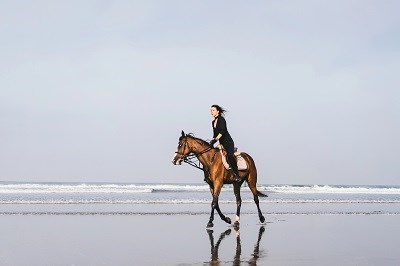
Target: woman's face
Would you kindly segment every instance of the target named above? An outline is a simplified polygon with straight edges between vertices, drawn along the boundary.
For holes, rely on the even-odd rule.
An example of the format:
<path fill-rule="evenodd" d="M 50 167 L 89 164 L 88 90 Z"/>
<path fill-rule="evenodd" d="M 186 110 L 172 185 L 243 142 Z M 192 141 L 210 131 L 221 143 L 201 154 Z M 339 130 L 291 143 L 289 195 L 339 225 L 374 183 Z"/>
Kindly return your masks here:
<path fill-rule="evenodd" d="M 219 115 L 219 111 L 214 107 L 211 107 L 211 114 L 214 118 L 215 117 Z"/>

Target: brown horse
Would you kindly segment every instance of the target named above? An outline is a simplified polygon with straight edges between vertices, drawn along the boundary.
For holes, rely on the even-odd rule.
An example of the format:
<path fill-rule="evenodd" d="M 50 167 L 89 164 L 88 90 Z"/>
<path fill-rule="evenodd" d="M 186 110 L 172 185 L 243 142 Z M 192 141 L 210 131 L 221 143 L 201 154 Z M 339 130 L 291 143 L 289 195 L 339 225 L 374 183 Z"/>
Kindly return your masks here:
<path fill-rule="evenodd" d="M 237 206 L 235 226 L 239 226 L 241 203 L 240 188 L 244 181 L 246 181 L 253 195 L 258 211 L 259 219 L 261 223 L 265 223 L 265 219 L 261 212 L 259 205 L 259 196 L 266 197 L 267 195 L 263 194 L 257 190 L 256 186 L 257 180 L 257 172 L 255 164 L 251 156 L 245 153 L 241 153 L 241 155 L 245 160 L 248 166 L 246 170 L 240 170 L 239 173 L 241 180 L 240 182 L 234 182 L 234 178 L 232 170 L 226 170 L 222 162 L 222 157 L 218 149 L 213 147 L 207 142 L 203 140 L 187 134 L 185 134 L 183 130 L 179 140 L 177 150 L 173 159 L 172 163 L 179 166 L 183 161 L 186 162 L 188 156 L 195 156 L 203 166 L 202 168 L 195 166 L 203 170 L 205 180 L 209 185 L 211 194 L 213 198 L 211 208 L 211 215 L 207 227 L 213 227 L 214 213 L 216 209 L 221 219 L 227 223 L 231 224 L 231 219 L 223 215 L 219 207 L 218 198 L 223 184 L 233 184 L 234 192 L 236 199 Z"/>

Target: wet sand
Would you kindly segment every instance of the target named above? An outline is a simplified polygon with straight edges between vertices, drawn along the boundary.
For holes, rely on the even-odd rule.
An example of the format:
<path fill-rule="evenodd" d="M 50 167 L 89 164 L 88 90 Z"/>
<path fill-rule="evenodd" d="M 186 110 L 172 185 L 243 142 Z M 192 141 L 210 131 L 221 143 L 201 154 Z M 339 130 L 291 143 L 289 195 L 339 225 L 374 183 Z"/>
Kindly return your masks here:
<path fill-rule="evenodd" d="M 192 215 L 187 214 L 176 215 L 155 214 L 139 215 L 4 215 L 0 215 L 0 265 L 249 265 L 400 265 L 400 233 L 398 229 L 400 222 L 400 215 L 272 215 L 266 215 L 267 223 L 260 226 L 257 215 L 242 215 L 241 227 L 238 231 L 216 218 L 213 230 L 205 229 L 209 216 L 204 214 Z"/>

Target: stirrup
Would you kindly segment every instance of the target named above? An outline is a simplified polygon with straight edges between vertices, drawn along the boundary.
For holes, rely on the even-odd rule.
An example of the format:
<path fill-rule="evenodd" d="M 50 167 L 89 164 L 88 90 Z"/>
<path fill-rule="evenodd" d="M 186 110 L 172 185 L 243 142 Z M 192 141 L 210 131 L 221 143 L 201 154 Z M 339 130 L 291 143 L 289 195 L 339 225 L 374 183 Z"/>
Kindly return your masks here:
<path fill-rule="evenodd" d="M 234 174 L 234 181 L 236 182 L 240 182 L 241 180 L 240 176 L 236 174 Z"/>

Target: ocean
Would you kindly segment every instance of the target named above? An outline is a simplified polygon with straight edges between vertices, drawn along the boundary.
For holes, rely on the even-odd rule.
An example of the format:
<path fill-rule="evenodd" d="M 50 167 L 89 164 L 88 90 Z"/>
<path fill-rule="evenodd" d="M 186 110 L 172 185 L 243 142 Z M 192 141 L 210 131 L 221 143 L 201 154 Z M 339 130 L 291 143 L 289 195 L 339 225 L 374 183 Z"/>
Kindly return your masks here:
<path fill-rule="evenodd" d="M 150 215 L 185 215 L 208 214 L 210 210 L 211 196 L 207 184 L 174 184 L 154 183 L 150 184 L 138 183 L 34 183 L 0 182 L 0 215 Z M 400 215 L 400 186 L 334 185 L 298 185 L 276 184 L 260 184 L 257 189 L 269 197 L 260 198 L 260 205 L 263 213 L 270 216 L 282 214 L 293 215 L 338 215 L 342 214 L 351 215 Z M 219 200 L 221 210 L 228 215 L 235 215 L 236 203 L 232 185 L 224 185 Z M 253 201 L 253 197 L 248 187 L 242 186 L 241 192 L 242 200 L 242 214 L 256 215 L 257 211 Z"/>

